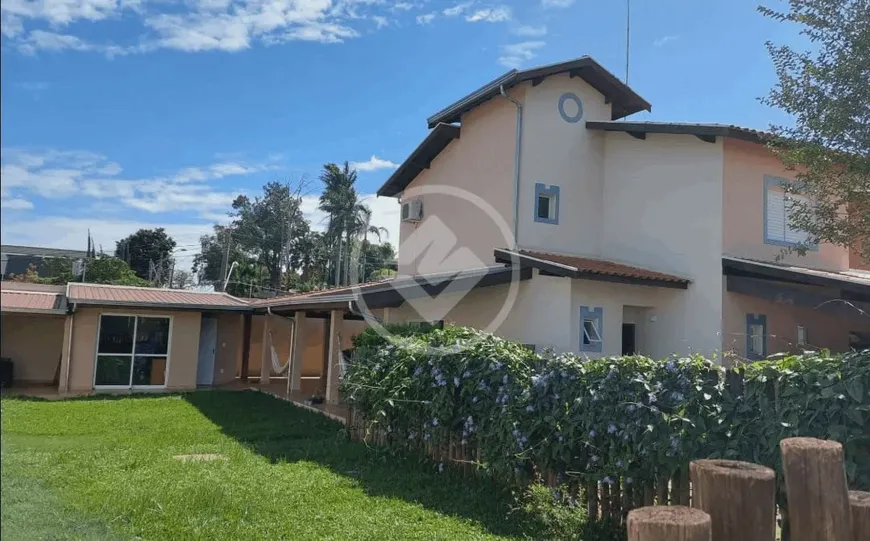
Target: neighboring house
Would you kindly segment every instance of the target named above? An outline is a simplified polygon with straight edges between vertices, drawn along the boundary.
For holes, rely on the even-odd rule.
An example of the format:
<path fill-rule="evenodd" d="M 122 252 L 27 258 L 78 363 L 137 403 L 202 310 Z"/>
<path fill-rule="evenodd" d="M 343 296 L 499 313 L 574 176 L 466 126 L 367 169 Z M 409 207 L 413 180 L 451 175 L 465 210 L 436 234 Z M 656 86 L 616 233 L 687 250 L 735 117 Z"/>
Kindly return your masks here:
<path fill-rule="evenodd" d="M 848 250 L 829 244 L 811 247 L 805 257 L 782 252 L 804 241 L 806 236 L 788 225 L 788 201 L 781 188 L 791 175 L 764 145 L 764 133 L 733 126 L 626 121 L 625 117 L 651 106 L 589 56 L 573 61 L 505 74 L 427 119 L 431 132 L 377 193 L 398 198 L 404 206 L 399 257 L 399 274 L 409 275 L 501 264 L 533 269 L 533 278 L 521 282 L 509 314 L 494 332 L 536 346 L 603 356 L 639 352 L 657 357 L 694 352 L 711 355 L 721 351 L 752 360 L 779 351 L 823 346 L 837 351 L 870 346 L 870 272 L 851 270 Z M 458 298 L 443 320 L 483 327 L 498 313 L 510 287 L 501 285 Z M 421 303 L 407 303 L 392 312 L 395 319 L 418 319 Z"/>
<path fill-rule="evenodd" d="M 2 244 L 0 248 L 0 274 L 3 280 L 7 280 L 14 274 L 25 274 L 32 264 L 40 276 L 48 276 L 49 271 L 48 260 L 55 258 L 63 258 L 75 261 L 87 258 L 88 253 L 83 250 L 68 250 L 56 248 L 41 248 L 37 246 L 19 246 L 11 244 Z"/>

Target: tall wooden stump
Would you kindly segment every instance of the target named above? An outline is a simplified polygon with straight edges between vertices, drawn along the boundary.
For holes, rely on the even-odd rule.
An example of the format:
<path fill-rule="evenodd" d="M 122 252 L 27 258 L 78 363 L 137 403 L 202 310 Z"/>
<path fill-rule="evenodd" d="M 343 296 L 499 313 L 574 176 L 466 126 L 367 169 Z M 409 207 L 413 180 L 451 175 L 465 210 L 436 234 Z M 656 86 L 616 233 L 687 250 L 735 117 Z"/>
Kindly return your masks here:
<path fill-rule="evenodd" d="M 838 442 L 806 438 L 789 438 L 781 441 L 780 445 L 791 526 L 791 541 L 823 541 L 852 539 L 850 508 L 842 445 Z"/>
<path fill-rule="evenodd" d="M 711 541 L 711 519 L 709 515 L 701 510 L 682 506 L 652 506 L 629 511 L 627 521 L 628 541 Z"/>
<path fill-rule="evenodd" d="M 849 500 L 851 511 L 853 538 L 854 541 L 864 541 L 870 537 L 870 492 L 849 491 Z"/>
<path fill-rule="evenodd" d="M 712 523 L 712 541 L 771 541 L 775 538 L 776 520 L 775 495 L 775 475 L 772 469 L 752 463 L 727 460 L 696 460 L 689 465 L 694 490 L 693 495 L 693 507 L 703 510 L 710 515 Z"/>

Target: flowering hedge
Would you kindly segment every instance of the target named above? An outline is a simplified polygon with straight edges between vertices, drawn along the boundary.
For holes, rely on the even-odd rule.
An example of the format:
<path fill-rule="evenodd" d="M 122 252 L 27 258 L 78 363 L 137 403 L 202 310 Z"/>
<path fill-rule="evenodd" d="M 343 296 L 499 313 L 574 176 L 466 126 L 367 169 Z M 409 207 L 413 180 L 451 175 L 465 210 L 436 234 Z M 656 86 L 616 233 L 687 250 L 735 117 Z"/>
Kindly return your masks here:
<path fill-rule="evenodd" d="M 497 476 L 511 478 L 535 468 L 556 473 L 564 480 L 611 482 L 619 477 L 625 487 L 671 475 L 698 457 L 723 457 L 752 461 L 779 469 L 779 440 L 800 434 L 844 442 L 850 487 L 870 489 L 870 435 L 866 421 L 870 413 L 870 351 L 841 355 L 814 354 L 756 363 L 729 373 L 709 360 L 697 356 L 656 361 L 640 356 L 587 360 L 574 355 L 540 355 L 522 345 L 466 328 L 426 329 L 395 327 L 389 341 L 369 330 L 355 339 L 355 356 L 342 382 L 342 392 L 351 405 L 388 434 L 387 444 L 400 448 L 415 447 L 427 442 L 443 442 L 451 435 L 481 452 L 479 466 Z"/>

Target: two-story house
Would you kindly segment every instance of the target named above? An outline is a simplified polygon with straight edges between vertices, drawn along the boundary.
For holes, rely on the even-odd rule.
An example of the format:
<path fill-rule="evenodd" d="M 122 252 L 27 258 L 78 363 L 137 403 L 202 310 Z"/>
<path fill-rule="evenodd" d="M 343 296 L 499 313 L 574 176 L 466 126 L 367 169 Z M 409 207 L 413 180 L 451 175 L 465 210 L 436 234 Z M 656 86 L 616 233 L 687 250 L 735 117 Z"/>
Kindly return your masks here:
<path fill-rule="evenodd" d="M 399 257 L 399 275 L 414 276 L 473 268 L 506 265 L 523 270 L 510 282 L 410 301 L 389 310 L 390 321 L 434 318 L 477 327 L 541 348 L 606 355 L 638 352 L 656 357 L 693 352 L 757 358 L 776 352 L 815 347 L 837 350 L 870 347 L 870 272 L 850 268 L 850 252 L 835 245 L 811 246 L 804 257 L 783 250 L 805 242 L 805 235 L 788 224 L 789 200 L 781 188 L 791 175 L 764 144 L 764 133 L 727 125 L 635 122 L 623 118 L 652 106 L 589 56 L 575 60 L 522 71 L 513 70 L 465 96 L 428 119 L 430 133 L 378 191 L 378 195 L 397 197 L 403 205 Z"/>

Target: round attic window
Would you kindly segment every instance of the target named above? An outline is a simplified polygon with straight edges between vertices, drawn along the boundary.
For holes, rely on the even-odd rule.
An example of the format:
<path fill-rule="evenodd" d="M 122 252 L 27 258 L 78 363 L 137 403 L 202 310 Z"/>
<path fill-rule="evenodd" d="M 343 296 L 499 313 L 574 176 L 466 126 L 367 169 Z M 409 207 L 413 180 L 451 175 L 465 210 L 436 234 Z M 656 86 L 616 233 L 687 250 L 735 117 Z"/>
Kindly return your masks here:
<path fill-rule="evenodd" d="M 566 122 L 573 123 L 579 122 L 583 114 L 583 109 L 582 102 L 576 94 L 568 92 L 562 95 L 559 100 L 558 107 L 560 115 Z"/>

